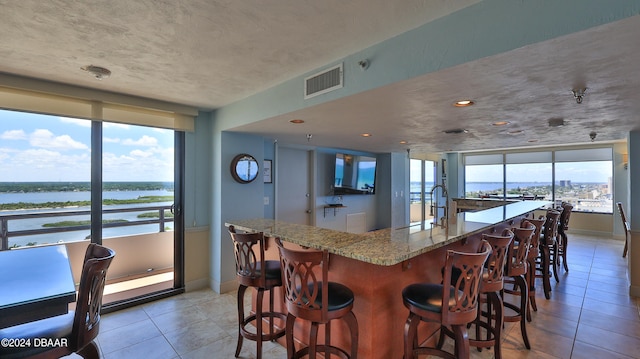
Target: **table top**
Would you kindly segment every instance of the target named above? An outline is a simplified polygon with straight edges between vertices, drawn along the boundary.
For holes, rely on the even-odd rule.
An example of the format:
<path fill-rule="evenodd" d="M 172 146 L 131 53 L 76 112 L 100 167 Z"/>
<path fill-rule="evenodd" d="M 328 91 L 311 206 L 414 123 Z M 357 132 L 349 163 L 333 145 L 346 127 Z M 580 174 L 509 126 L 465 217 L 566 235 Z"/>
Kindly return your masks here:
<path fill-rule="evenodd" d="M 0 251 L 0 311 L 18 306 L 40 302 L 54 298 L 67 297 L 71 302 L 75 301 L 75 286 L 65 245 L 41 246 L 40 247 Z"/>
<path fill-rule="evenodd" d="M 263 232 L 267 235 L 280 237 L 284 241 L 315 249 L 327 250 L 331 253 L 378 265 L 391 266 L 483 231 L 494 225 L 514 218 L 538 209 L 549 206 L 553 202 L 543 201 L 521 201 L 475 212 L 465 212 L 457 214 L 455 223 L 451 223 L 446 231 L 439 227 L 431 229 L 430 223 L 423 223 L 395 229 L 388 228 L 360 234 L 355 234 L 317 227 L 290 223 L 268 219 L 254 219 L 234 220 L 227 222 L 226 226 L 233 225 L 240 230 L 252 232 Z"/>

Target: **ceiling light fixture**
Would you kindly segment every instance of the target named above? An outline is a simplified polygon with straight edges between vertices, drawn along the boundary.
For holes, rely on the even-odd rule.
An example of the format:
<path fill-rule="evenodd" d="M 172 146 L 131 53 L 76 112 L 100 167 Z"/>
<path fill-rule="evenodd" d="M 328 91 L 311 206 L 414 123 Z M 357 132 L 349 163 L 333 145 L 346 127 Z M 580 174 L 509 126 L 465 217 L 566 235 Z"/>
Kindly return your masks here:
<path fill-rule="evenodd" d="M 523 130 L 511 130 L 513 131 L 508 131 L 508 134 L 513 135 L 515 135 L 520 134 L 524 132 Z"/>
<path fill-rule="evenodd" d="M 401 144 L 405 144 L 409 143 L 405 140 L 402 140 L 398 142 Z"/>
<path fill-rule="evenodd" d="M 583 88 L 572 89 L 573 94 L 575 99 L 578 104 L 581 104 L 587 88 L 585 87 Z"/>
<path fill-rule="evenodd" d="M 293 119 L 289 121 L 290 123 L 295 124 L 301 124 L 305 122 L 304 120 L 300 119 Z"/>
<path fill-rule="evenodd" d="M 364 133 L 360 135 L 363 137 L 370 137 L 373 135 L 369 133 Z"/>
<path fill-rule="evenodd" d="M 508 125 L 511 123 L 508 121 L 497 121 L 491 124 L 494 126 L 503 126 Z"/>
<path fill-rule="evenodd" d="M 111 73 L 111 71 L 103 67 L 91 65 L 86 65 L 88 66 L 84 66 L 80 69 L 89 73 L 97 79 L 100 80 L 110 77 Z"/>
<path fill-rule="evenodd" d="M 459 100 L 461 101 L 456 101 L 454 104 L 455 107 L 466 107 L 471 106 L 475 104 L 475 102 L 471 100 Z"/>

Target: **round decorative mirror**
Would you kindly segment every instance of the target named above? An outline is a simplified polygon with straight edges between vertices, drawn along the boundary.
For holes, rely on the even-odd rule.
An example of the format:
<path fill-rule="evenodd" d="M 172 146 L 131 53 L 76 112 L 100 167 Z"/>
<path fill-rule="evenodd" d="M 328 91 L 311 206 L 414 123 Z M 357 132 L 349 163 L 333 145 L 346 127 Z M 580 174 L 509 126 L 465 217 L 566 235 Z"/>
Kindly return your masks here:
<path fill-rule="evenodd" d="M 230 168 L 232 176 L 237 182 L 244 183 L 249 183 L 255 180 L 258 176 L 259 168 L 257 160 L 252 156 L 248 154 L 240 154 L 235 156 L 231 163 L 231 168 Z"/>

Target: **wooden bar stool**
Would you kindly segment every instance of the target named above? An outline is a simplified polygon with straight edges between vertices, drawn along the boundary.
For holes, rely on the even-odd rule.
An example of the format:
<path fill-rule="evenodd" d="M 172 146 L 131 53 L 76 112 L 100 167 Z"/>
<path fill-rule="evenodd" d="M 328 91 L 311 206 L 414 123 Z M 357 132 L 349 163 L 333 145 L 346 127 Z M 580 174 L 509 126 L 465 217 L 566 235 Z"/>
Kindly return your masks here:
<path fill-rule="evenodd" d="M 537 311 L 536 296 L 536 288 L 535 284 L 536 274 L 536 262 L 540 255 L 540 251 L 539 247 L 540 243 L 540 239 L 545 221 L 544 216 L 537 219 L 533 218 L 529 219 L 524 219 L 535 226 L 535 230 L 532 236 L 527 259 L 528 267 L 526 277 L 529 293 L 529 305 L 527 309 L 527 321 L 531 322 L 532 320 L 531 310 Z"/>
<path fill-rule="evenodd" d="M 276 329 L 274 320 L 279 317 L 284 325 L 287 316 L 283 313 L 275 312 L 274 307 L 274 288 L 282 286 L 282 279 L 279 260 L 265 260 L 265 239 L 263 233 L 236 233 L 234 226 L 229 226 L 229 232 L 234 244 L 237 278 L 239 285 L 237 294 L 238 320 L 239 326 L 237 347 L 234 357 L 238 357 L 242 348 L 243 338 L 256 341 L 257 347 L 256 359 L 262 358 L 262 341 L 272 341 L 285 335 L 285 329 Z M 244 310 L 244 295 L 247 287 L 253 287 L 257 292 L 255 314 L 245 317 Z M 265 290 L 269 292 L 269 311 L 263 311 L 263 298 Z M 266 317 L 269 321 L 269 333 L 263 333 L 263 321 Z M 246 328 L 250 323 L 254 323 L 255 331 Z"/>
<path fill-rule="evenodd" d="M 276 241 L 280 253 L 283 281 L 285 292 L 285 304 L 288 311 L 286 323 L 286 335 L 287 355 L 288 359 L 300 358 L 306 355 L 311 359 L 315 359 L 318 352 L 323 353 L 326 359 L 334 355 L 347 359 L 357 359 L 358 339 L 358 325 L 357 320 L 352 310 L 354 303 L 354 294 L 349 288 L 341 284 L 328 281 L 328 267 L 329 255 L 327 250 L 322 251 L 314 250 L 294 250 L 286 248 L 278 237 Z M 349 328 L 351 336 L 350 341 L 351 346 L 349 354 L 342 348 L 331 345 L 331 330 L 330 321 L 342 318 Z M 309 345 L 297 351 L 295 349 L 293 331 L 296 318 L 311 321 Z M 325 339 L 324 344 L 317 344 L 318 331 L 320 323 L 325 325 Z"/>
<path fill-rule="evenodd" d="M 630 240 L 630 226 L 627 220 L 624 210 L 623 205 L 620 201 L 616 203 L 622 222 L 623 228 L 625 232 L 625 243 L 622 257 L 625 258 L 627 254 L 628 250 L 628 244 Z"/>
<path fill-rule="evenodd" d="M 420 354 L 428 354 L 453 359 L 460 359 L 469 358 L 469 340 L 467 332 L 467 325 L 475 320 L 477 315 L 479 291 L 484 265 L 491 251 L 491 246 L 483 240 L 479 253 L 464 253 L 451 250 L 447 251 L 442 284 L 415 283 L 405 287 L 402 292 L 403 304 L 410 310 L 404 329 L 404 359 L 414 359 Z M 423 321 L 439 323 L 441 328 L 449 326 L 455 340 L 455 353 L 452 354 L 441 349 L 441 342 L 435 347 L 419 347 L 418 332 L 418 324 Z M 451 285 L 454 272 L 460 273 Z"/>
<path fill-rule="evenodd" d="M 551 274 L 550 267 L 553 266 L 555 270 L 555 259 L 554 257 L 557 252 L 557 243 L 556 238 L 560 212 L 553 210 L 548 210 L 545 217 L 545 222 L 542 229 L 542 233 L 540 237 L 540 249 L 539 258 L 536 264 L 536 277 L 542 279 L 544 292 L 546 299 L 550 299 L 551 286 L 550 282 Z M 556 281 L 560 281 L 559 280 L 556 274 Z"/>
<path fill-rule="evenodd" d="M 482 305 L 479 305 L 476 318 L 474 322 L 475 328 L 475 337 L 469 339 L 469 345 L 478 348 L 479 352 L 482 348 L 487 348 L 494 347 L 494 354 L 496 359 L 501 359 L 501 345 L 500 341 L 503 327 L 503 303 L 500 294 L 503 288 L 504 280 L 504 274 L 509 246 L 515 236 L 512 231 L 505 229 L 501 235 L 483 234 L 482 238 L 490 244 L 491 248 L 491 252 L 486 262 L 482 275 L 482 281 L 480 285 L 479 298 L 479 303 L 486 302 L 486 311 L 483 311 Z M 442 327 L 438 346 L 442 346 L 443 334 L 453 338 L 453 332 L 446 327 Z M 484 340 L 481 337 L 481 327 L 486 335 Z M 452 275 L 455 282 L 457 280 L 456 276 Z"/>
<path fill-rule="evenodd" d="M 557 238 L 558 244 L 558 252 L 556 256 L 556 267 L 559 268 L 559 260 L 562 259 L 562 263 L 565 270 L 567 273 L 569 271 L 566 256 L 568 244 L 568 238 L 566 232 L 569 228 L 569 222 L 573 207 L 570 203 L 564 202 L 561 205 L 561 214 L 559 219 L 558 228 L 558 234 Z"/>
<path fill-rule="evenodd" d="M 505 313 L 507 308 L 514 314 L 509 315 L 504 314 L 504 322 L 520 322 L 521 333 L 526 348 L 531 349 L 526 329 L 526 314 L 529 294 L 527 282 L 525 278 L 528 268 L 527 258 L 532 236 L 535 230 L 535 226 L 526 220 L 522 222 L 520 227 L 513 228 L 514 235 L 514 239 L 510 245 L 506 268 L 506 276 L 505 281 L 513 285 L 513 289 L 507 289 L 506 285 L 502 292 L 518 296 L 521 299 L 519 305 L 504 301 Z"/>

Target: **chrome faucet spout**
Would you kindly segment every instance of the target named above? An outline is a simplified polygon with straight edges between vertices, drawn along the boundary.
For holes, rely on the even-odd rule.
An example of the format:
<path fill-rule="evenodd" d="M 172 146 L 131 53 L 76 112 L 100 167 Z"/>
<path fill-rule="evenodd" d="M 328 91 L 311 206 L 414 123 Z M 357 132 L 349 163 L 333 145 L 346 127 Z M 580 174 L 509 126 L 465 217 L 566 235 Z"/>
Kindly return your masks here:
<path fill-rule="evenodd" d="M 443 228 L 448 229 L 449 215 L 449 211 L 448 207 L 449 203 L 449 199 L 448 192 L 446 188 L 443 184 L 436 184 L 431 188 L 430 193 L 431 200 L 430 213 L 433 217 L 433 226 L 440 226 Z M 442 206 L 438 206 L 438 199 L 433 196 L 435 192 L 439 187 L 445 200 L 445 204 Z M 440 223 L 438 223 L 438 211 L 441 207 L 444 213 L 440 219 Z"/>

